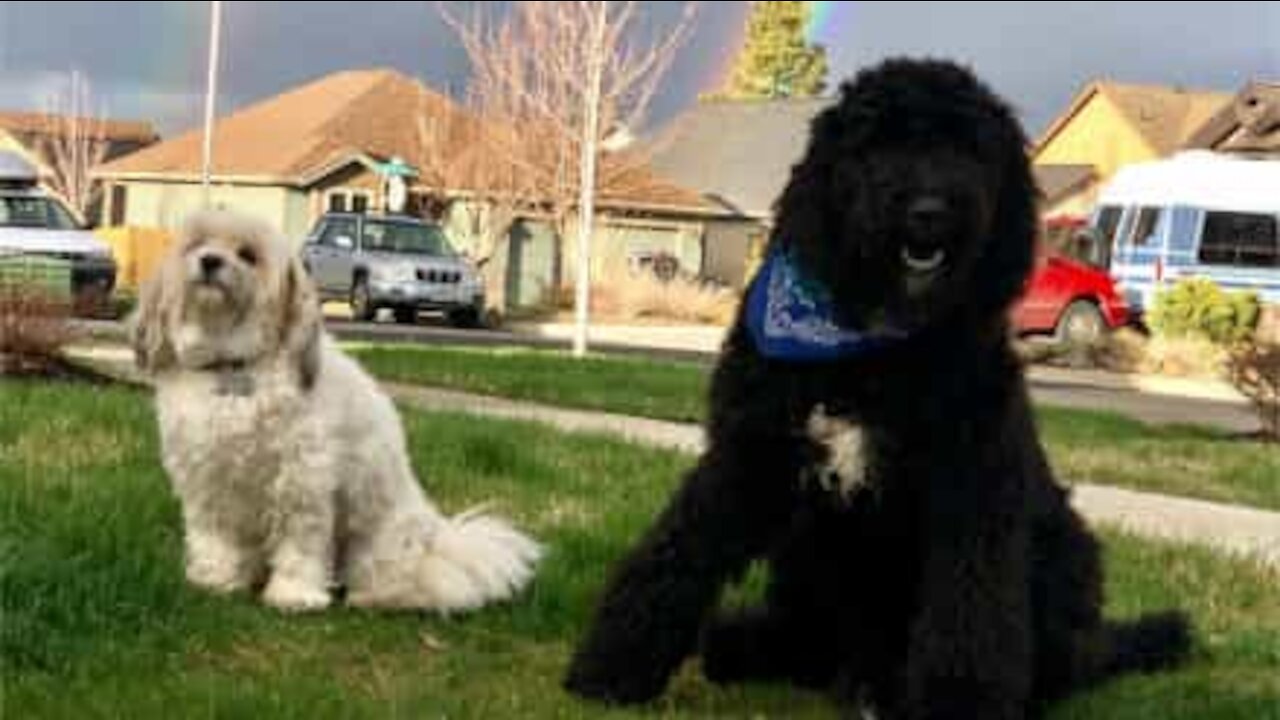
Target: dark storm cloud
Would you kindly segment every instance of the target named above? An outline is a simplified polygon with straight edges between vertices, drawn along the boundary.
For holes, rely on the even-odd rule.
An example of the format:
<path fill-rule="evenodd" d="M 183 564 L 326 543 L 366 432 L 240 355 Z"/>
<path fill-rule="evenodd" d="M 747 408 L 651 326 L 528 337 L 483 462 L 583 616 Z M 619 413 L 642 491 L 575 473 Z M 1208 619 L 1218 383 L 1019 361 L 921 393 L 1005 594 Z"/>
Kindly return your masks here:
<path fill-rule="evenodd" d="M 966 60 L 1021 109 L 1030 129 L 1035 132 L 1067 103 L 1079 86 L 1094 77 L 1234 90 L 1250 77 L 1280 77 L 1280 2 L 1086 3 L 897 3 L 859 2 L 838 9 L 818 37 L 829 46 L 834 75 L 841 76 L 891 53 L 931 54 Z M 1 2 L 0 7 L 0 107 L 33 106 L 55 81 L 57 72 L 74 66 L 88 73 L 112 115 L 149 117 L 171 132 L 194 123 L 200 115 L 208 2 Z M 450 32 L 440 23 L 430 2 L 230 2 L 226 4 L 223 79 L 220 105 L 223 109 L 273 94 L 308 79 L 343 68 L 385 66 L 416 75 L 439 90 L 461 92 L 468 64 Z M 679 57 L 653 113 L 660 120 L 687 106 L 723 66 L 741 33 L 745 3 L 704 2 L 696 31 Z M 678 10 L 670 2 L 650 6 L 659 26 Z"/>

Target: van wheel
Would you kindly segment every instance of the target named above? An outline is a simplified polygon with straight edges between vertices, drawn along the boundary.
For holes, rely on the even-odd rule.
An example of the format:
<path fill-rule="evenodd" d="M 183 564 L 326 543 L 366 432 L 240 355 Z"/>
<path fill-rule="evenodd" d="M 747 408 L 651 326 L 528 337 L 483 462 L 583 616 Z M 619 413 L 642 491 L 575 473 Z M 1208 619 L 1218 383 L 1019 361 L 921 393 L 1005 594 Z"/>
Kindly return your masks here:
<path fill-rule="evenodd" d="M 378 309 L 373 305 L 368 285 L 367 279 L 363 277 L 357 277 L 352 287 L 349 301 L 353 318 L 356 320 L 365 322 L 374 320 Z"/>

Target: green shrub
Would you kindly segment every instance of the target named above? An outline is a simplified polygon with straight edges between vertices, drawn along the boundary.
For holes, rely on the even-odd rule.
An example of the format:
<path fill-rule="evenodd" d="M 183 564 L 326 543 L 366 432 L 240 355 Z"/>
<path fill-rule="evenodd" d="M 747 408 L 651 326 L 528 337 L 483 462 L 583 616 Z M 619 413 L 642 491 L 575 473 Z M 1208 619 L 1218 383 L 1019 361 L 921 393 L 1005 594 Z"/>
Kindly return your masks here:
<path fill-rule="evenodd" d="M 1179 280 L 1172 288 L 1159 292 L 1148 315 L 1148 324 L 1157 335 L 1169 338 L 1183 338 L 1198 337 L 1223 346 L 1252 339 L 1258 324 L 1261 306 L 1258 296 L 1251 292 L 1226 292 L 1211 280 L 1200 278 Z"/>

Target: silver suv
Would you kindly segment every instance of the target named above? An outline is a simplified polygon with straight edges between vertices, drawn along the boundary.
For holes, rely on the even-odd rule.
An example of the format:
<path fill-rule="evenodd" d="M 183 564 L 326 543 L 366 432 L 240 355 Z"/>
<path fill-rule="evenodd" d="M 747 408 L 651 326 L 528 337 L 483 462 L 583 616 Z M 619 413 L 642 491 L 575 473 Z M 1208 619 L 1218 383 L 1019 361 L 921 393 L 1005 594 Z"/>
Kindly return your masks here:
<path fill-rule="evenodd" d="M 438 225 L 406 217 L 329 213 L 319 219 L 306 240 L 303 251 L 303 260 L 323 298 L 348 301 L 357 320 L 373 320 L 381 308 L 391 308 L 398 323 L 414 323 L 422 310 L 443 311 L 450 323 L 464 328 L 480 324 L 484 308 L 483 282 L 474 268 L 452 248 L 445 233 Z"/>

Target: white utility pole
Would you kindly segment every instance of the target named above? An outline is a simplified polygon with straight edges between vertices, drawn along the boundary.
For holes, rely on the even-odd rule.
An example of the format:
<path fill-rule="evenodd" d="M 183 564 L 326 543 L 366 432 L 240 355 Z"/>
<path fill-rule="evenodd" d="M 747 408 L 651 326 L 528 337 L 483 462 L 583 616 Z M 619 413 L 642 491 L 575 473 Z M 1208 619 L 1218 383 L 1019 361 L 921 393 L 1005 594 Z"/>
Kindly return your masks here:
<path fill-rule="evenodd" d="M 222 7 L 221 0 L 212 0 L 211 9 L 208 57 L 203 137 L 201 179 L 203 195 L 203 203 L 206 207 L 210 205 L 210 190 L 213 143 L 213 127 L 215 111 L 215 102 L 217 89 Z"/>
<path fill-rule="evenodd" d="M 600 108 L 604 68 L 604 46 L 608 20 L 608 1 L 591 2 L 591 29 L 587 81 L 583 94 L 584 114 L 580 162 L 579 215 L 577 247 L 577 265 L 575 293 L 575 326 L 573 353 L 574 357 L 583 357 L 587 353 L 590 289 L 590 244 L 593 228 Z"/>

